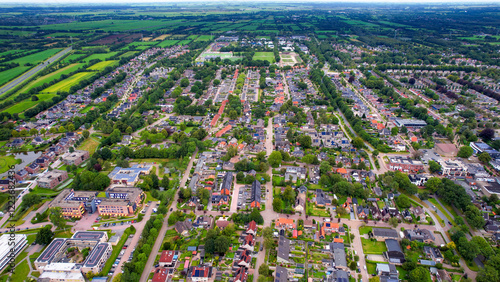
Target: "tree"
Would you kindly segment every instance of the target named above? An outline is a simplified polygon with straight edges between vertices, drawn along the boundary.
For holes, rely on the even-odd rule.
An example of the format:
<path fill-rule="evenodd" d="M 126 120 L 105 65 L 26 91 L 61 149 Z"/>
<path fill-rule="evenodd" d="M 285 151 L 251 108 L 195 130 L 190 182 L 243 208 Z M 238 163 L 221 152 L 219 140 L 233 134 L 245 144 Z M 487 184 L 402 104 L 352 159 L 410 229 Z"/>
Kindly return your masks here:
<path fill-rule="evenodd" d="M 311 148 L 312 142 L 312 140 L 310 136 L 308 135 L 300 135 L 297 139 L 297 140 L 303 148 L 308 149 L 306 148 Z"/>
<path fill-rule="evenodd" d="M 493 266 L 487 265 L 483 268 L 480 268 L 480 269 L 477 275 L 476 280 L 478 282 L 484 282 L 499 281 L 500 279 L 499 273 L 498 272 Z"/>
<path fill-rule="evenodd" d="M 278 151 L 273 151 L 270 155 L 268 159 L 269 164 L 273 167 L 277 167 L 281 164 L 282 160 L 282 156 L 280 152 Z"/>
<path fill-rule="evenodd" d="M 473 241 L 468 241 L 466 237 L 465 236 L 461 237 L 460 237 L 457 243 L 457 249 L 464 259 L 471 261 L 480 253 L 478 245 Z"/>
<path fill-rule="evenodd" d="M 436 192 L 442 183 L 440 178 L 435 177 L 431 177 L 425 184 L 425 187 L 429 189 L 434 193 Z"/>
<path fill-rule="evenodd" d="M 495 133 L 494 129 L 490 128 L 486 128 L 480 132 L 479 135 L 479 136 L 485 140 L 490 140 L 494 138 L 495 134 Z"/>
<path fill-rule="evenodd" d="M 236 176 L 237 181 L 241 182 L 242 181 L 244 180 L 245 176 L 243 172 L 241 171 L 239 171 Z"/>
<path fill-rule="evenodd" d="M 389 224 L 395 228 L 398 226 L 399 222 L 397 218 L 395 217 L 391 217 L 388 221 Z"/>
<path fill-rule="evenodd" d="M 261 264 L 258 271 L 260 275 L 264 276 L 268 276 L 269 274 L 269 266 L 267 264 L 263 263 L 264 264 Z"/>
<path fill-rule="evenodd" d="M 293 204 L 295 201 L 295 192 L 293 188 L 289 186 L 287 186 L 283 194 L 283 199 L 287 202 L 291 204 Z"/>
<path fill-rule="evenodd" d="M 491 157 L 488 152 L 485 152 L 481 153 L 478 157 L 479 161 L 485 164 L 489 163 L 491 161 Z"/>
<path fill-rule="evenodd" d="M 362 138 L 358 137 L 357 137 L 353 139 L 352 143 L 354 147 L 360 149 L 358 148 L 363 148 L 364 146 L 364 142 Z"/>
<path fill-rule="evenodd" d="M 393 127 L 391 130 L 391 134 L 392 136 L 396 136 L 399 132 L 399 128 L 397 127 Z"/>
<path fill-rule="evenodd" d="M 51 230 L 52 225 L 48 225 L 46 226 L 45 226 L 38 232 L 36 236 L 35 243 L 43 245 L 47 245 L 48 244 L 52 241 L 54 237 L 54 233 Z"/>
<path fill-rule="evenodd" d="M 327 174 L 331 172 L 332 168 L 328 162 L 326 161 L 322 161 L 319 168 L 320 168 L 320 171 L 322 175 L 325 174 Z"/>
<path fill-rule="evenodd" d="M 469 146 L 461 146 L 457 154 L 458 157 L 465 158 L 469 158 L 473 153 L 473 149 Z"/>
<path fill-rule="evenodd" d="M 282 199 L 277 197 L 273 199 L 273 204 L 272 202 L 273 207 L 273 211 L 277 212 L 281 212 L 283 203 Z"/>
<path fill-rule="evenodd" d="M 376 158 L 377 158 L 379 154 L 379 150 L 375 149 L 372 153 L 372 156 Z"/>
<path fill-rule="evenodd" d="M 411 205 L 410 199 L 406 196 L 406 195 L 402 194 L 396 198 L 396 203 L 400 209 L 401 208 L 405 209 L 410 207 Z"/>
<path fill-rule="evenodd" d="M 187 78 L 183 78 L 180 83 L 180 86 L 183 88 L 187 87 L 188 85 L 189 87 L 189 79 Z"/>
<path fill-rule="evenodd" d="M 431 279 L 429 270 L 425 268 L 421 267 L 417 267 L 408 274 L 408 281 L 411 282 L 432 282 L 432 279 Z"/>
<path fill-rule="evenodd" d="M 429 163 L 429 170 L 433 173 L 435 173 L 441 171 L 441 165 L 438 163 L 432 160 L 430 160 Z"/>
<path fill-rule="evenodd" d="M 59 207 L 54 207 L 50 209 L 49 219 L 58 229 L 62 229 L 64 228 L 66 224 L 66 220 L 64 218 L 62 213 L 62 209 Z"/>
<path fill-rule="evenodd" d="M 90 136 L 90 132 L 88 130 L 84 130 L 82 133 L 83 137 L 86 139 Z"/>
<path fill-rule="evenodd" d="M 58 129 L 59 134 L 60 133 L 64 133 L 66 130 L 64 126 L 60 126 Z"/>

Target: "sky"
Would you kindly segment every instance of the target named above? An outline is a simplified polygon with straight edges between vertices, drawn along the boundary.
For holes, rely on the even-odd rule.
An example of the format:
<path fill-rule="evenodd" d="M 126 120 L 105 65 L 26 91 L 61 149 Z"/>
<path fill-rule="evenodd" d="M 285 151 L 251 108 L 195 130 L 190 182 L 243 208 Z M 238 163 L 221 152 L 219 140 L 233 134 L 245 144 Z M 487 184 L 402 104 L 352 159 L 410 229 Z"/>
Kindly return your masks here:
<path fill-rule="evenodd" d="M 245 0 L 233 0 L 229 1 L 211 0 L 189 0 L 185 1 L 173 0 L 1 0 L 1 4 L 27 3 L 46 4 L 75 4 L 96 3 L 100 4 L 115 3 L 120 3 L 124 4 L 129 3 L 138 3 L 142 4 L 153 3 L 160 3 L 165 4 L 174 3 L 201 2 L 213 4 L 232 3 L 238 2 L 245 3 L 249 2 Z M 259 0 L 251 2 L 254 4 L 259 2 L 274 3 L 289 3 L 296 2 L 302 3 L 309 2 L 307 3 L 318 2 L 325 3 L 329 2 L 336 3 L 342 2 L 343 3 L 398 3 L 404 4 L 409 3 L 417 4 L 432 3 L 465 4 L 469 3 L 473 4 L 482 3 L 495 3 L 500 4 L 500 0 L 383 0 L 385 1 L 377 0 L 299 0 Z"/>

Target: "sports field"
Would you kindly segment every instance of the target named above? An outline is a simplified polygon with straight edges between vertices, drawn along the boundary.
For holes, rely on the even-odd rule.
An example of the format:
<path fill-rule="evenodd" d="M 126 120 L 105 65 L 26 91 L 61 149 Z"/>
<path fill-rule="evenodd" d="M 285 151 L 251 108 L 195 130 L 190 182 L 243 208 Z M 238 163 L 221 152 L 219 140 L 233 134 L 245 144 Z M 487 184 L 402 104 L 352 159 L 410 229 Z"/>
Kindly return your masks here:
<path fill-rule="evenodd" d="M 270 62 L 270 63 L 274 63 L 275 61 L 274 53 L 272 52 L 256 52 L 253 57 L 252 59 L 255 60 L 266 60 Z"/>
<path fill-rule="evenodd" d="M 72 86 L 76 85 L 81 81 L 87 79 L 91 77 L 96 73 L 93 72 L 80 72 L 47 88 L 40 92 L 46 93 L 50 93 L 65 92 L 69 91 Z"/>
<path fill-rule="evenodd" d="M 104 69 L 109 66 L 113 66 L 119 61 L 115 60 L 112 60 L 108 61 L 102 61 L 93 65 L 86 69 L 89 70 L 96 71 L 100 71 Z"/>

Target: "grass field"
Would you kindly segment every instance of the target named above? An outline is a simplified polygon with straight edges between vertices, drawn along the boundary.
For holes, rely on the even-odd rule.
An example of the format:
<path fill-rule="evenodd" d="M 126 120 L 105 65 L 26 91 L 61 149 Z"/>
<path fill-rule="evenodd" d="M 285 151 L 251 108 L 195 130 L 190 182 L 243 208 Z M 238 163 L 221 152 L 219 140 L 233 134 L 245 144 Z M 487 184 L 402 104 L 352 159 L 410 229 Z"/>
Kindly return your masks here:
<path fill-rule="evenodd" d="M 20 90 L 19 89 L 18 93 L 24 93 L 29 91 L 30 89 L 41 86 L 45 83 L 48 83 L 54 80 L 56 80 L 60 78 L 63 74 L 68 74 L 77 70 L 83 65 L 81 64 L 75 63 L 77 64 L 72 64 L 58 70 L 47 75 L 40 77 L 37 79 L 29 83 L 24 87 Z M 18 95 L 12 95 L 12 96 L 7 99 L 7 100 L 11 100 Z"/>
<path fill-rule="evenodd" d="M 372 241 L 369 239 L 361 238 L 364 254 L 381 254 L 387 250 L 385 243 L 386 242 L 376 241 Z"/>
<path fill-rule="evenodd" d="M 109 66 L 114 66 L 119 61 L 115 60 L 112 60 L 108 61 L 104 61 L 97 63 L 93 65 L 86 69 L 89 70 L 96 71 L 100 71 L 104 69 Z"/>
<path fill-rule="evenodd" d="M 270 63 L 274 63 L 275 61 L 274 53 L 272 52 L 256 52 L 252 59 L 255 60 L 266 60 L 270 62 Z"/>
<path fill-rule="evenodd" d="M 208 41 L 212 40 L 212 36 L 210 35 L 201 35 L 194 41 Z"/>
<path fill-rule="evenodd" d="M 165 47 L 169 47 L 174 45 L 179 41 L 177 40 L 165 40 L 163 41 L 157 45 L 156 46 L 156 47 L 160 47 L 164 48 Z"/>
<path fill-rule="evenodd" d="M 40 99 L 37 101 L 32 101 L 31 99 L 27 99 L 20 102 L 4 110 L 4 111 L 9 113 L 12 114 L 17 113 L 21 113 L 30 108 L 43 101 L 46 101 L 51 99 L 56 96 L 55 92 L 54 94 L 39 94 L 35 95 Z"/>
<path fill-rule="evenodd" d="M 82 58 L 83 57 L 87 55 L 85 54 L 72 54 L 68 56 L 61 61 L 61 62 L 66 63 L 76 59 Z"/>
<path fill-rule="evenodd" d="M 191 35 L 187 37 L 187 39 L 196 40 L 194 39 L 198 38 L 199 35 Z"/>
<path fill-rule="evenodd" d="M 0 156 L 0 173 L 3 173 L 9 170 L 9 167 L 20 163 L 22 161 L 18 159 L 15 159 L 14 155 L 9 155 L 7 156 Z"/>
<path fill-rule="evenodd" d="M 80 72 L 70 77 L 51 86 L 47 88 L 40 92 L 48 93 L 52 93 L 63 92 L 69 91 L 72 86 L 77 84 L 81 81 L 88 78 L 92 77 L 95 73 L 91 72 Z"/>
<path fill-rule="evenodd" d="M 30 67 L 24 66 L 20 66 L 1 72 L 0 73 L 0 85 L 6 84 L 6 83 L 20 75 L 29 69 L 30 69 Z"/>
<path fill-rule="evenodd" d="M 178 42 L 177 45 L 179 45 L 183 46 L 188 44 L 192 41 L 190 40 L 182 40 Z"/>
<path fill-rule="evenodd" d="M 119 58 L 127 57 L 132 56 L 138 52 L 136 51 L 129 51 L 119 56 Z"/>
<path fill-rule="evenodd" d="M 23 57 L 19 58 L 9 61 L 10 62 L 19 63 L 20 65 L 24 65 L 27 63 L 34 65 L 39 63 L 49 58 L 58 52 L 62 50 L 61 48 L 53 48 L 55 49 L 50 49 L 39 52 Z"/>
<path fill-rule="evenodd" d="M 91 137 L 90 137 L 82 143 L 80 147 L 77 149 L 82 150 L 84 150 L 90 152 L 91 155 L 96 149 L 100 143 L 100 142 Z"/>
<path fill-rule="evenodd" d="M 94 54 L 93 54 L 83 60 L 83 61 L 87 63 L 88 62 L 91 60 L 98 59 L 102 61 L 103 61 L 119 53 L 117 52 L 108 52 L 110 53 Z"/>

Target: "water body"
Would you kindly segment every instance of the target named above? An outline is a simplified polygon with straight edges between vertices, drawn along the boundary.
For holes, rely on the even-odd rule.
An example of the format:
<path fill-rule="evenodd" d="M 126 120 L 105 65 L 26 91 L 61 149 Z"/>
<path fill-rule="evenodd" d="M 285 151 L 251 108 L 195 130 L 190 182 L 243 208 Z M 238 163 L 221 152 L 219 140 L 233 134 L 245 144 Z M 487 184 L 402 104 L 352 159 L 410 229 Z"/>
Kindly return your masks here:
<path fill-rule="evenodd" d="M 37 152 L 31 151 L 29 152 L 24 152 L 8 154 L 9 155 L 14 155 L 16 159 L 21 159 L 22 163 L 15 165 L 15 170 L 16 172 L 21 169 L 25 167 L 43 154 L 42 153 L 41 151 Z M 2 178 L 8 176 L 8 170 L 7 172 L 0 174 L 0 178 Z"/>

